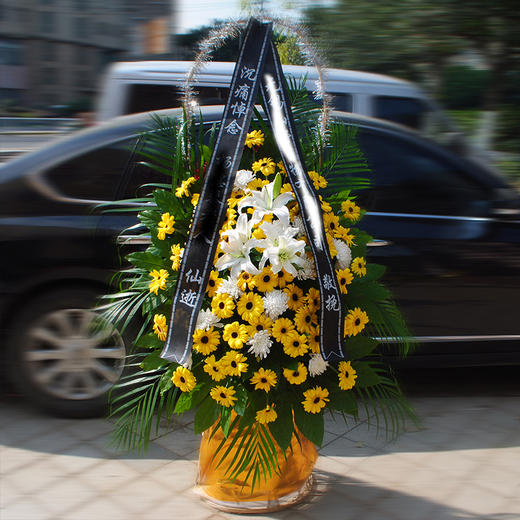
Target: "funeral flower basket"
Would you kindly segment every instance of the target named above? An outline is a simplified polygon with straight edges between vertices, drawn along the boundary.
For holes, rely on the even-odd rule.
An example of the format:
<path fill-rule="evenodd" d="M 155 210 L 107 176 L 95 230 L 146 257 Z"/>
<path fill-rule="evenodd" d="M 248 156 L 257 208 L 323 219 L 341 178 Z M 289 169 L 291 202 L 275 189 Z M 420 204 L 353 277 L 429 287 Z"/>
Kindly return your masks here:
<path fill-rule="evenodd" d="M 112 412 L 117 421 L 115 436 L 120 446 L 144 449 L 161 421 L 194 409 L 194 432 L 202 435 L 198 487 L 218 507 L 230 510 L 273 510 L 299 500 L 309 489 L 311 472 L 323 439 L 326 412 L 356 422 L 360 406 L 374 419 L 374 424 L 394 434 L 412 413 L 378 347 L 378 338 L 404 338 L 407 330 L 389 291 L 378 281 L 385 268 L 366 261 L 367 244 L 371 239 L 359 226 L 364 212 L 356 200 L 356 192 L 369 186 L 369 171 L 357 143 L 355 131 L 329 118 L 324 129 L 323 112 L 302 86 L 290 81 L 287 88 L 270 34 L 270 24 L 253 21 L 246 26 L 243 46 L 221 121 L 204 121 L 204 112 L 187 114 L 179 120 L 155 117 L 138 153 L 139 161 L 164 176 L 164 183 L 142 187 L 139 198 L 128 201 L 136 209 L 148 247 L 127 255 L 130 266 L 119 273 L 121 292 L 107 297 L 104 316 L 123 327 L 136 319 L 141 326 L 129 364 L 129 375 L 123 378 L 112 398 Z"/>

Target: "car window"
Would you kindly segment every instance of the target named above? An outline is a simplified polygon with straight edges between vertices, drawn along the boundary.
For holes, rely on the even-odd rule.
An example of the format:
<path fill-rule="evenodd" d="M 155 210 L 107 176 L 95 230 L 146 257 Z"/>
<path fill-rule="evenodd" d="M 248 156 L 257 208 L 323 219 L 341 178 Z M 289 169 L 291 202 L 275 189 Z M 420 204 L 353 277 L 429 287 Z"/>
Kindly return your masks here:
<path fill-rule="evenodd" d="M 115 200 L 117 189 L 125 172 L 131 163 L 136 142 L 136 138 L 130 138 L 103 146 L 76 156 L 46 171 L 44 175 L 48 183 L 64 196 L 78 199 L 108 201 Z"/>
<path fill-rule="evenodd" d="M 353 102 L 352 95 L 344 93 L 331 93 L 332 98 L 331 103 L 332 107 L 336 110 L 348 112 L 352 112 Z"/>
<path fill-rule="evenodd" d="M 445 158 L 416 143 L 389 135 L 363 129 L 359 131 L 357 139 L 372 172 L 373 189 L 370 199 L 370 207 L 371 211 L 440 215 L 483 215 L 487 206 L 488 195 L 485 187 L 472 178 L 470 173 L 462 170 L 456 165 Z"/>
<path fill-rule="evenodd" d="M 177 107 L 182 106 L 182 98 L 183 92 L 181 87 L 169 84 L 135 84 L 130 86 L 129 91 L 129 96 L 125 112 L 127 114 L 137 113 Z M 229 88 L 225 87 L 199 86 L 194 85 L 193 89 L 197 100 L 200 106 L 225 104 L 228 96 Z"/>
<path fill-rule="evenodd" d="M 422 129 L 425 124 L 425 116 L 429 109 L 426 103 L 420 100 L 406 97 L 378 96 L 374 96 L 374 111 L 375 117 L 395 122 L 416 129 Z"/>

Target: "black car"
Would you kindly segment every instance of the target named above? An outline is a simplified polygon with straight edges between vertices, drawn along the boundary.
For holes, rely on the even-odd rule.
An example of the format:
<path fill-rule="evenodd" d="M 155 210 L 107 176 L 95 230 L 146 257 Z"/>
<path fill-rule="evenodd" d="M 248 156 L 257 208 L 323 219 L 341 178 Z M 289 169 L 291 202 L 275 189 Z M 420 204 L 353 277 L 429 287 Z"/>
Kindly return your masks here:
<path fill-rule="evenodd" d="M 107 124 L 80 132 L 0 166 L 0 212 L 2 269 L 0 276 L 0 316 L 7 375 L 26 396 L 52 412 L 85 417 L 102 411 L 107 392 L 119 376 L 124 366 L 125 339 L 118 331 L 91 326 L 98 317 L 91 309 L 98 295 L 108 292 L 112 274 L 121 266 L 121 253 L 115 245 L 116 235 L 134 222 L 122 213 L 103 213 L 98 204 L 135 196 L 140 185 L 159 180 L 151 170 L 135 162 L 135 150 L 142 132 L 153 127 L 150 113 L 123 117 Z M 520 363 L 520 323 L 516 300 L 520 286 L 520 196 L 509 183 L 489 169 L 459 157 L 404 128 L 394 124 L 344 113 L 339 115 L 345 124 L 357 127 L 357 140 L 372 170 L 373 188 L 359 196 L 362 203 L 369 209 L 361 224 L 375 239 L 370 245 L 371 260 L 388 266 L 385 282 L 391 287 L 415 337 L 422 343 L 407 364 L 454 365 L 499 365 Z M 205 121 L 220 121 L 221 108 L 204 108 Z M 159 115 L 180 116 L 179 110 L 159 111 Z"/>

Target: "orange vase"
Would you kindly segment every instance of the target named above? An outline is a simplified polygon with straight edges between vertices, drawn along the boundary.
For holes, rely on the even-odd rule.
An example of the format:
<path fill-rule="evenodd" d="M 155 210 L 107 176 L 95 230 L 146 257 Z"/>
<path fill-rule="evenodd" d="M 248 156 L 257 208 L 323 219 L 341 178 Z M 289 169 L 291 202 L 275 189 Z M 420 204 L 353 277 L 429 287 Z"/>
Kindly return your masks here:
<path fill-rule="evenodd" d="M 278 474 L 262 476 L 252 490 L 251 483 L 251 478 L 244 482 L 247 473 L 247 469 L 238 476 L 233 482 L 226 477 L 227 460 L 232 461 L 236 459 L 239 440 L 235 445 L 225 462 L 217 468 L 213 456 L 224 437 L 221 428 L 211 437 L 211 429 L 203 434 L 201 442 L 199 460 L 199 473 L 197 482 L 198 488 L 203 497 L 215 507 L 221 510 L 240 513 L 257 512 L 267 512 L 279 510 L 301 501 L 309 492 L 311 488 L 311 474 L 318 455 L 315 445 L 298 432 L 300 443 L 294 434 L 289 448 L 287 449 L 285 459 L 281 450 L 272 439 L 277 448 L 279 468 Z M 233 432 L 231 432 L 220 453 L 225 453 L 232 440 Z"/>

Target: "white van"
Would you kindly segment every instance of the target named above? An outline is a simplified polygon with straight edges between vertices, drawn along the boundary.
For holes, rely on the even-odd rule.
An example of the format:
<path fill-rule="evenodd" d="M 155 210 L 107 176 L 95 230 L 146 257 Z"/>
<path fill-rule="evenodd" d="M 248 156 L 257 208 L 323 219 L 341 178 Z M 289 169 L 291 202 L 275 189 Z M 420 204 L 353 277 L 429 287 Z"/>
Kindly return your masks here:
<path fill-rule="evenodd" d="M 461 136 L 448 118 L 424 92 L 412 83 L 388 76 L 351 70 L 325 69 L 325 89 L 332 97 L 332 104 L 334 109 L 393 121 L 413 128 L 446 145 L 461 145 Z M 120 115 L 149 111 L 179 106 L 181 102 L 182 86 L 194 62 L 188 61 L 139 61 L 116 63 L 110 66 L 104 78 L 98 103 L 96 116 L 98 123 Z M 194 86 L 200 105 L 225 104 L 230 81 L 235 64 L 226 62 L 209 62 L 201 71 Z M 284 66 L 284 73 L 297 79 L 306 78 L 306 89 L 314 92 L 318 75 L 315 68 L 302 66 Z"/>

